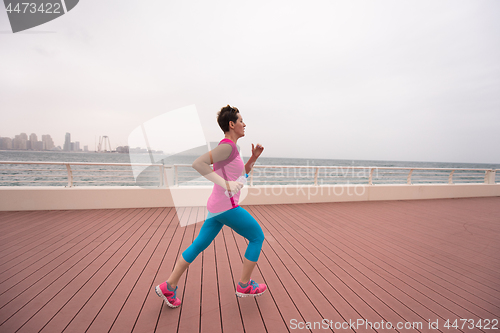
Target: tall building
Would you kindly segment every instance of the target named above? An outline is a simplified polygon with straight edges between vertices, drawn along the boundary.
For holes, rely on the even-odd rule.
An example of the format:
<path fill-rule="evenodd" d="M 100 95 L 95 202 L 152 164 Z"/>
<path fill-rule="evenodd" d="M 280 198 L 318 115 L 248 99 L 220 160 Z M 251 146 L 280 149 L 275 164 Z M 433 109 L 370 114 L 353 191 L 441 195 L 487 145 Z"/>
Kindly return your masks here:
<path fill-rule="evenodd" d="M 13 141 L 13 149 L 24 150 L 28 149 L 27 148 L 28 137 L 26 133 L 21 133 L 20 135 L 16 135 Z"/>
<path fill-rule="evenodd" d="M 46 150 L 52 150 L 55 146 L 53 141 L 50 135 L 42 135 L 42 140 L 44 147 L 43 149 Z"/>
<path fill-rule="evenodd" d="M 44 150 L 42 141 L 38 141 L 38 138 L 35 133 L 31 133 L 30 138 L 28 142 L 28 149 L 35 150 Z"/>
<path fill-rule="evenodd" d="M 80 142 L 76 141 L 74 144 L 74 150 L 76 151 L 80 151 Z"/>
<path fill-rule="evenodd" d="M 41 151 L 45 150 L 44 147 L 44 142 L 42 141 L 37 141 L 33 144 L 32 145 L 32 149 L 37 151 Z"/>
<path fill-rule="evenodd" d="M 69 151 L 73 150 L 71 148 L 71 135 L 70 133 L 66 133 L 65 138 L 64 146 L 63 150 L 65 151 Z"/>
<path fill-rule="evenodd" d="M 38 140 L 37 139 L 37 135 L 34 133 L 32 133 L 29 138 L 28 145 L 27 149 L 35 150 L 39 150 L 37 148 L 37 144 Z"/>
<path fill-rule="evenodd" d="M 7 137 L 1 137 L 0 140 L 0 149 L 12 149 L 12 139 Z"/>

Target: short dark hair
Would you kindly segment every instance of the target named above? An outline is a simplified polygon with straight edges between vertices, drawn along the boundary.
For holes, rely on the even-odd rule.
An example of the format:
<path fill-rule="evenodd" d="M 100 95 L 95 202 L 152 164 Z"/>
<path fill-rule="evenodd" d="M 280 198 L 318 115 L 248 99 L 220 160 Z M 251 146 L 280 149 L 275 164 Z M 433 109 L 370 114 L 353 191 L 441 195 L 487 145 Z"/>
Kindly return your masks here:
<path fill-rule="evenodd" d="M 217 121 L 224 133 L 228 132 L 230 128 L 229 127 L 229 122 L 232 121 L 236 123 L 238 119 L 238 115 L 239 111 L 236 107 L 232 107 L 228 105 L 224 107 L 217 113 Z"/>

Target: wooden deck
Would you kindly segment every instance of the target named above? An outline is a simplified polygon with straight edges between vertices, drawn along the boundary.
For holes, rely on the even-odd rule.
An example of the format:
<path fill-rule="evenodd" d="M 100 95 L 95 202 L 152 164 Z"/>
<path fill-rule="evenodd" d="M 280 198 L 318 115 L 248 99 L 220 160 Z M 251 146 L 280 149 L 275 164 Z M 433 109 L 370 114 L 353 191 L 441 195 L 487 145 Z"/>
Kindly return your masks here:
<path fill-rule="evenodd" d="M 179 219 L 192 219 L 205 214 L 205 207 L 184 208 L 177 212 L 170 208 L 63 211 L 0 212 L 0 332 L 228 332 L 325 332 L 333 330 L 318 324 L 324 319 L 331 320 L 334 331 L 465 332 L 500 332 L 491 329 L 500 316 L 500 197 L 460 199 L 248 206 L 244 207 L 261 223 L 266 238 L 258 265 L 253 278 L 268 285 L 268 291 L 259 298 L 235 298 L 235 284 L 239 278 L 246 241 L 226 226 L 207 250 L 195 260 L 180 282 L 178 295 L 184 303 L 179 309 L 169 309 L 154 292 L 154 287 L 168 277 L 178 256 L 195 238 L 202 223 L 180 227 Z M 468 329 L 469 323 L 458 322 L 459 329 L 443 327 L 446 320 L 461 319 L 482 320 L 482 328 Z M 374 325 L 335 329 L 335 323 L 354 322 L 367 320 Z M 386 322 L 403 324 L 422 323 L 422 327 L 387 329 Z M 440 329 L 429 329 L 429 321 L 438 323 Z M 312 329 L 298 329 L 305 322 L 310 322 Z"/>

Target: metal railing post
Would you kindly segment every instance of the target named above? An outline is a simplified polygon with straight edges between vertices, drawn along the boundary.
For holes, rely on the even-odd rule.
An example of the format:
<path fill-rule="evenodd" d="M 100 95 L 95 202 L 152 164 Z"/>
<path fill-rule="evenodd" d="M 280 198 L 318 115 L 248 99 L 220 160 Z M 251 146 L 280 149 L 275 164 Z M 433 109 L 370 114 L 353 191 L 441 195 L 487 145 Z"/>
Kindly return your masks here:
<path fill-rule="evenodd" d="M 453 184 L 453 175 L 455 170 L 452 170 L 450 173 L 448 180 L 448 182 L 449 184 Z"/>
<path fill-rule="evenodd" d="M 73 183 L 73 179 L 72 172 L 70 165 L 71 164 L 65 164 L 67 169 L 68 175 L 68 187 L 72 187 Z"/>
<path fill-rule="evenodd" d="M 411 169 L 408 175 L 407 180 L 407 184 L 409 185 L 413 184 L 411 182 L 411 177 L 413 170 L 414 169 Z"/>
<path fill-rule="evenodd" d="M 496 171 L 492 169 L 493 170 L 489 170 L 485 171 L 485 175 L 484 182 L 486 184 L 495 184 L 495 181 Z"/>
<path fill-rule="evenodd" d="M 163 187 L 165 183 L 164 171 L 164 167 L 165 166 L 161 165 L 159 167 L 160 174 L 160 178 L 159 187 Z"/>
<path fill-rule="evenodd" d="M 165 168 L 164 166 L 164 174 L 165 184 L 165 188 L 168 188 L 169 186 L 169 178 L 167 172 L 168 174 L 168 168 Z"/>
<path fill-rule="evenodd" d="M 369 180 L 369 185 L 373 185 L 373 181 L 372 183 L 373 178 L 373 174 L 374 168 L 372 168 L 370 169 Z"/>
<path fill-rule="evenodd" d="M 317 167 L 315 173 L 314 182 L 314 186 L 318 186 L 317 179 L 318 177 L 319 167 Z"/>
<path fill-rule="evenodd" d="M 165 175 L 165 182 L 166 188 L 168 188 L 174 185 L 174 169 L 173 165 L 166 165 L 168 166 L 164 167 Z"/>

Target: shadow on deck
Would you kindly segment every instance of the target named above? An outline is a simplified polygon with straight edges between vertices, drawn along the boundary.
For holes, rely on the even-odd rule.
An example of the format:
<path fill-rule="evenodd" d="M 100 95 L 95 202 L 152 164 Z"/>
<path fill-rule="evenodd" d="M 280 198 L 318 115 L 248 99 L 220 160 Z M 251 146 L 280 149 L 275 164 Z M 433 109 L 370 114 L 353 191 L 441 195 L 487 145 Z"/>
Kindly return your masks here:
<path fill-rule="evenodd" d="M 269 332 L 310 331 L 302 328 L 308 321 L 315 332 L 340 331 L 390 331 L 387 321 L 393 325 L 392 331 L 413 332 L 496 332 L 500 324 L 500 197 L 460 199 L 244 206 L 261 224 L 266 238 L 258 265 L 253 278 L 268 285 L 268 291 L 262 297 L 238 299 L 234 295 L 246 246 L 245 239 L 225 227 L 208 249 L 195 260 L 181 280 L 178 295 L 184 303 L 179 309 L 169 309 L 154 292 L 154 287 L 168 277 L 177 258 L 196 236 L 202 223 L 180 227 L 179 219 L 193 219 L 206 213 L 204 206 L 180 209 L 177 216 L 172 208 L 53 211 L 0 212 L 0 332 L 19 332 Z M 459 329 L 444 327 L 446 320 L 456 320 Z M 438 329 L 429 329 L 429 321 L 438 323 Z M 342 323 L 361 323 L 362 319 L 372 324 L 348 325 Z M 481 319 L 481 325 L 470 329 L 471 321 L 476 325 Z M 406 326 L 398 329 L 398 322 Z"/>

